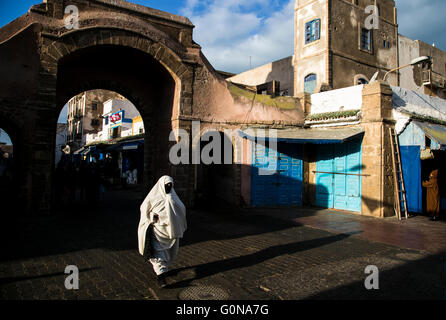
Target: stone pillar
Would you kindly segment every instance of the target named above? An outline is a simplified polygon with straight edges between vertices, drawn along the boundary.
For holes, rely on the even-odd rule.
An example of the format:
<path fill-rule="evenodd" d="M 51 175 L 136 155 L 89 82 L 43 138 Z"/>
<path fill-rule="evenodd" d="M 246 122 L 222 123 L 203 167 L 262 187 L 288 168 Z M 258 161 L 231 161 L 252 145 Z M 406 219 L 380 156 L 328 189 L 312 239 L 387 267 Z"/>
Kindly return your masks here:
<path fill-rule="evenodd" d="M 361 122 L 361 126 L 365 132 L 362 147 L 362 172 L 364 176 L 362 178 L 362 214 L 378 217 L 386 217 L 394 215 L 394 192 L 393 185 L 391 148 L 389 132 L 389 128 L 394 127 L 394 123 L 392 119 L 392 90 L 388 84 L 381 82 L 376 82 L 364 86 L 362 109 L 363 117 Z"/>

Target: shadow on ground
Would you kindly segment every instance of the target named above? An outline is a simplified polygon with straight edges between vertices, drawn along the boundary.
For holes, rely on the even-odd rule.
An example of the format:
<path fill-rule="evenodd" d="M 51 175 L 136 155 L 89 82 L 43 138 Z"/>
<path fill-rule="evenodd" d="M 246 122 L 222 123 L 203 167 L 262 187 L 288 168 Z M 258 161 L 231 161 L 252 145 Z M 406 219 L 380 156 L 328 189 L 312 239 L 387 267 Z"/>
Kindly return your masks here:
<path fill-rule="evenodd" d="M 137 229 L 140 217 L 139 207 L 146 195 L 138 189 L 109 191 L 95 208 L 85 203 L 75 203 L 59 210 L 59 214 L 53 217 L 32 219 L 4 220 L 1 226 L 2 255 L 0 261 L 4 261 L 68 253 L 78 251 L 98 248 L 117 251 L 124 250 L 137 250 Z M 244 215 L 233 209 L 230 208 L 213 212 L 209 211 L 188 210 L 188 229 L 181 245 L 185 246 L 204 241 L 229 239 L 283 230 L 301 225 L 295 222 L 282 219 L 259 215 Z"/>

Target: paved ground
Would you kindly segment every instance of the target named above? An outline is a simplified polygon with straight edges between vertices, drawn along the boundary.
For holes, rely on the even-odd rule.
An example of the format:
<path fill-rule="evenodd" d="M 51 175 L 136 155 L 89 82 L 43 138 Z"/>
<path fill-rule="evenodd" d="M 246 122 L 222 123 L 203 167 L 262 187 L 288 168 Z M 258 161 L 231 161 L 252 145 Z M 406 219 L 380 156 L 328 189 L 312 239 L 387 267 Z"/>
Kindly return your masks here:
<path fill-rule="evenodd" d="M 86 209 L 82 215 L 76 206 L 66 208 L 58 218 L 33 221 L 16 225 L 2 224 L 2 235 L 10 234 L 2 240 L 4 246 L 0 260 L 0 299 L 131 299 L 164 300 L 218 297 L 232 299 L 292 300 L 297 299 L 442 299 L 445 294 L 445 246 L 445 221 L 431 222 L 424 217 L 416 217 L 403 222 L 392 219 L 380 220 L 339 212 L 301 208 L 242 210 L 236 212 L 222 209 L 218 212 L 188 210 L 188 231 L 181 243 L 180 253 L 168 280 L 169 288 L 161 290 L 157 288 L 151 265 L 137 253 L 137 227 L 139 219 L 138 209 L 142 195 L 135 190 L 108 192 L 96 214 Z M 368 291 L 364 288 L 365 267 L 373 264 L 379 268 L 379 290 Z M 64 272 L 66 265 L 76 265 L 80 271 L 79 290 L 66 290 L 64 284 L 67 276 Z"/>

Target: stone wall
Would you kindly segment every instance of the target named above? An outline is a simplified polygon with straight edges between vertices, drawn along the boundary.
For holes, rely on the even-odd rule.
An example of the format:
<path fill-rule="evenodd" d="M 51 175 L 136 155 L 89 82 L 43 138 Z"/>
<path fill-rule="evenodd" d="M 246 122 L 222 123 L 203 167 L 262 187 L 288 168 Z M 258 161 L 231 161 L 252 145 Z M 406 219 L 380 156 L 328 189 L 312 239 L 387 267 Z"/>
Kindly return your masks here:
<path fill-rule="evenodd" d="M 17 172 L 15 181 L 20 208 L 16 210 L 31 215 L 50 214 L 54 198 L 54 152 L 57 119 L 62 108 L 70 98 L 82 92 L 99 88 L 116 92 L 131 100 L 140 113 L 145 125 L 145 162 L 144 183 L 149 189 L 162 174 L 170 174 L 175 178 L 177 191 L 187 205 L 194 205 L 195 169 L 193 165 L 172 165 L 168 158 L 170 147 L 175 143 L 168 140 L 172 129 L 181 128 L 190 132 L 192 120 L 199 120 L 215 127 L 224 126 L 229 128 L 242 124 L 303 125 L 302 106 L 297 98 L 289 101 L 249 99 L 247 92 L 236 94 L 228 88 L 228 83 L 218 75 L 201 52 L 201 48 L 192 39 L 193 26 L 188 19 L 123 1 L 105 0 L 98 1 L 74 0 L 69 2 L 79 7 L 79 29 L 66 30 L 64 18 L 64 1 L 48 0 L 43 3 L 32 7 L 28 13 L 0 29 L 0 73 L 7 75 L 0 89 L 0 125 L 9 132 L 14 143 Z M 241 168 L 234 167 L 234 190 L 239 193 L 233 203 L 240 202 Z"/>
<path fill-rule="evenodd" d="M 394 215 L 394 192 L 392 158 L 392 154 L 390 141 L 389 128 L 394 127 L 394 123 L 392 119 L 392 93 L 391 89 L 388 85 L 381 82 L 375 82 L 372 84 L 364 86 L 363 93 L 363 104 L 362 108 L 363 116 L 361 126 L 365 132 L 362 145 L 362 175 L 362 214 L 378 217 L 386 217 Z"/>
<path fill-rule="evenodd" d="M 282 92 L 286 91 L 288 95 L 292 96 L 294 93 L 294 80 L 293 57 L 291 56 L 286 58 L 266 64 L 262 66 L 246 71 L 226 79 L 227 80 L 236 83 L 252 86 L 263 84 L 275 80 L 280 82 L 280 91 Z"/>
<path fill-rule="evenodd" d="M 360 41 L 361 30 L 365 25 L 366 18 L 370 15 L 365 13 L 366 6 L 373 4 L 373 1 L 359 1 L 357 6 L 354 1 L 340 0 L 325 0 L 321 1 L 307 0 L 296 0 L 295 25 L 295 50 L 294 54 L 295 60 L 294 64 L 295 72 L 295 96 L 304 91 L 304 77 L 312 73 L 317 74 L 317 91 L 324 83 L 333 89 L 348 87 L 356 85 L 355 81 L 360 76 L 368 80 L 373 76 L 375 72 L 379 70 L 381 76 L 391 69 L 398 66 L 398 47 L 396 13 L 394 0 L 381 0 L 375 1 L 380 9 L 379 29 L 372 30 L 372 51 L 361 50 Z M 315 19 L 321 19 L 320 34 L 321 39 L 305 44 L 305 23 Z M 388 79 L 393 85 L 397 85 L 397 74 L 391 74 Z M 384 46 L 384 41 L 390 42 L 390 48 Z"/>

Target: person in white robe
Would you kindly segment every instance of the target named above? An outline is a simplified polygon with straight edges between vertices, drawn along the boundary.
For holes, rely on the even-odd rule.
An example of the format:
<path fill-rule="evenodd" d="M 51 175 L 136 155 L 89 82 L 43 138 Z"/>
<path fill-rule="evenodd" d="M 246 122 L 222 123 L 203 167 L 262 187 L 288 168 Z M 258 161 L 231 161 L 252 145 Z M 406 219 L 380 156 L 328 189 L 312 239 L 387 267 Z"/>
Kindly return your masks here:
<path fill-rule="evenodd" d="M 186 213 L 186 208 L 176 193 L 173 186 L 173 179 L 168 176 L 162 176 L 149 193 L 143 202 L 140 208 L 141 215 L 138 230 L 138 239 L 139 253 L 143 256 L 145 247 L 147 230 L 150 224 L 153 223 L 152 245 L 153 249 L 152 257 L 149 259 L 158 278 L 158 283 L 160 287 L 166 287 L 165 275 L 169 268 L 177 257 L 179 248 L 179 240 L 183 235 L 187 228 Z"/>

